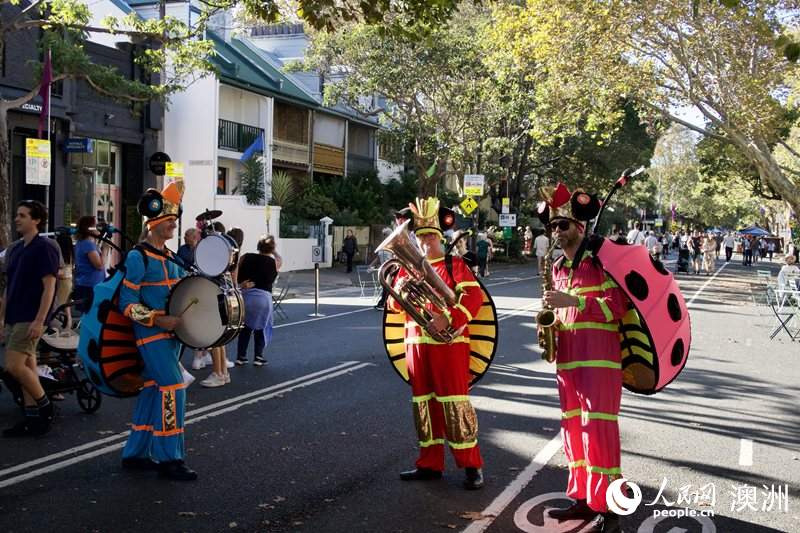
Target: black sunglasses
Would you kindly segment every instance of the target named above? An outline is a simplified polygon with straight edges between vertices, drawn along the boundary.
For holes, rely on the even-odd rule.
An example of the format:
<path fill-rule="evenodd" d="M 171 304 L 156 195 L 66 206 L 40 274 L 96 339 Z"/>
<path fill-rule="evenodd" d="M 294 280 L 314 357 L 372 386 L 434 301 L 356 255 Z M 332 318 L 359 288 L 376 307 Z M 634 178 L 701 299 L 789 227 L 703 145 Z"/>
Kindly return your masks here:
<path fill-rule="evenodd" d="M 552 232 L 556 230 L 556 227 L 562 231 L 566 231 L 568 230 L 570 226 L 570 222 L 566 220 L 560 220 L 557 222 L 551 222 L 549 226 Z"/>

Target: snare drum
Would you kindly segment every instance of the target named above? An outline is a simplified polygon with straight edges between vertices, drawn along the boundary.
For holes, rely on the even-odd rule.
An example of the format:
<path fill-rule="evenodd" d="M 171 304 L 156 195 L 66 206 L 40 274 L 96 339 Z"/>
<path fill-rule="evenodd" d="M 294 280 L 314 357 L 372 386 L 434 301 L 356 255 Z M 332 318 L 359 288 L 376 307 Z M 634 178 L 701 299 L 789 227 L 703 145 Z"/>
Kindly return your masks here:
<path fill-rule="evenodd" d="M 235 241 L 230 236 L 219 233 L 212 233 L 200 240 L 194 251 L 194 262 L 198 270 L 207 277 L 218 277 L 225 273 L 233 270 L 237 263 L 239 251 Z"/>
<path fill-rule="evenodd" d="M 229 283 L 229 275 L 220 280 L 214 280 L 198 275 L 182 278 L 172 289 L 167 302 L 168 315 L 182 318 L 181 324 L 173 331 L 178 340 L 187 346 L 198 350 L 222 346 L 234 339 L 242 327 L 244 318 L 244 308 L 241 294 Z"/>

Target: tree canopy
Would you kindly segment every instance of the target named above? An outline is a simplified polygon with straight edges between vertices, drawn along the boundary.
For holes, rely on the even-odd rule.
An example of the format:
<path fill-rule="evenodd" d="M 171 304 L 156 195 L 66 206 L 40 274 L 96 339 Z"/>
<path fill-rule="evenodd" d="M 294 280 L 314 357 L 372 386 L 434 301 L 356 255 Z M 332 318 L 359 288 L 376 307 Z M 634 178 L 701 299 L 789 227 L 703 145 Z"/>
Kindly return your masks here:
<path fill-rule="evenodd" d="M 539 136 L 566 135 L 579 129 L 599 132 L 623 119 L 622 109 L 616 104 L 621 96 L 635 103 L 648 122 L 662 117 L 736 148 L 756 167 L 762 180 L 800 213 L 800 190 L 796 179 L 782 170 L 771 153 L 787 127 L 786 90 L 797 65 L 788 59 L 785 21 L 790 21 L 795 4 L 781 0 L 745 0 L 737 2 L 664 2 L 660 0 L 587 0 L 530 0 L 523 6 L 509 3 L 498 6 L 495 13 L 499 36 L 497 48 L 513 55 L 516 61 L 527 68 L 536 85 L 537 114 L 550 117 L 539 126 Z M 704 118 L 704 126 L 682 119 L 675 111 L 690 105 Z"/>

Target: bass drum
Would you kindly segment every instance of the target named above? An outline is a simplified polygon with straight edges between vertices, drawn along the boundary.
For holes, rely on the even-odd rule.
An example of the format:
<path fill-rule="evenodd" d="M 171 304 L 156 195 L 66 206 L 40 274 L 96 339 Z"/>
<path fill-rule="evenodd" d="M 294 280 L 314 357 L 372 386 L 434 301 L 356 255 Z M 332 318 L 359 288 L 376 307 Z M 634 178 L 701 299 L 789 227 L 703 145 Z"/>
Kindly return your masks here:
<path fill-rule="evenodd" d="M 183 278 L 172 288 L 167 303 L 168 315 L 182 318 L 181 324 L 174 330 L 175 337 L 186 346 L 199 350 L 223 346 L 234 339 L 243 325 L 244 315 L 244 306 L 240 292 L 232 286 L 228 279 L 214 280 L 202 276 L 196 275 Z"/>
<path fill-rule="evenodd" d="M 221 233 L 214 233 L 208 235 L 199 241 L 194 251 L 194 263 L 201 274 L 210 277 L 217 277 L 233 270 L 238 261 L 239 251 L 235 241 L 229 236 Z"/>

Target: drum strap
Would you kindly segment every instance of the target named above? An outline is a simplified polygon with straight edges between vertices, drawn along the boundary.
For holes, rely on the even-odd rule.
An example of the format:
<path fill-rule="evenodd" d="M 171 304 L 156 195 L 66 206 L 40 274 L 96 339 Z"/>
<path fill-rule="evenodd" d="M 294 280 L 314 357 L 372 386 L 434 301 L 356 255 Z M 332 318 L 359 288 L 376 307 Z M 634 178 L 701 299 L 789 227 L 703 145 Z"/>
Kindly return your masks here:
<path fill-rule="evenodd" d="M 186 263 L 175 253 L 170 250 L 170 254 L 168 255 L 149 244 L 149 243 L 143 241 L 133 246 L 140 250 L 140 252 L 145 251 L 158 255 L 172 262 L 184 270 L 187 269 Z M 146 254 L 142 253 L 143 257 L 145 257 L 145 268 L 146 266 Z"/>

